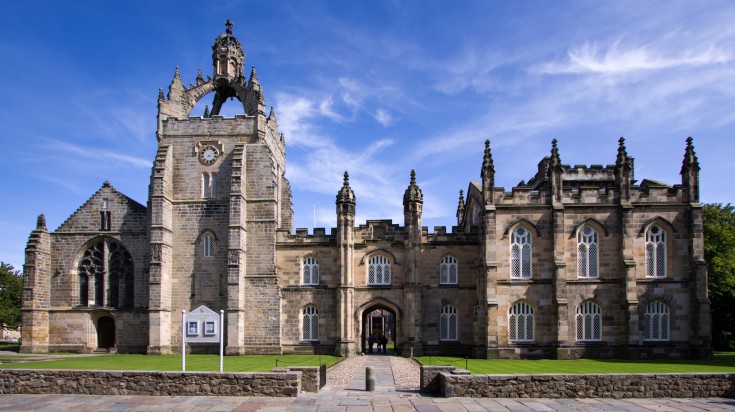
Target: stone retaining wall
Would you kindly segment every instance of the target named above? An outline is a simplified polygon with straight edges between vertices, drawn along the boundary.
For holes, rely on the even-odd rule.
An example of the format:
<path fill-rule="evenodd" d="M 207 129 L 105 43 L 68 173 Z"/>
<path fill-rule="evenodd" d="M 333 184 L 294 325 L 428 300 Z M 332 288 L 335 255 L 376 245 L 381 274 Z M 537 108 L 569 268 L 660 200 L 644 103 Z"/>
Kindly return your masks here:
<path fill-rule="evenodd" d="M 669 397 L 675 398 L 704 397 L 735 397 L 735 374 L 727 373 L 655 374 L 641 374 L 567 375 L 465 375 L 466 371 L 434 371 L 422 366 L 421 390 L 427 392 L 435 388 L 438 394 L 445 397 L 538 398 L 646 398 Z"/>
<path fill-rule="evenodd" d="M 186 395 L 193 396 L 199 395 L 218 396 L 252 396 L 297 397 L 301 390 L 302 372 L 272 373 L 227 373 L 181 372 L 113 371 L 47 370 L 22 370 L 6 369 L 0 371 L 0 394 L 78 394 L 101 395 L 147 395 L 170 396 Z"/>
<path fill-rule="evenodd" d="M 318 392 L 326 383 L 326 365 L 319 366 L 295 366 L 274 368 L 270 371 L 276 373 L 297 372 L 302 372 L 301 386 L 301 390 L 305 392 Z"/>

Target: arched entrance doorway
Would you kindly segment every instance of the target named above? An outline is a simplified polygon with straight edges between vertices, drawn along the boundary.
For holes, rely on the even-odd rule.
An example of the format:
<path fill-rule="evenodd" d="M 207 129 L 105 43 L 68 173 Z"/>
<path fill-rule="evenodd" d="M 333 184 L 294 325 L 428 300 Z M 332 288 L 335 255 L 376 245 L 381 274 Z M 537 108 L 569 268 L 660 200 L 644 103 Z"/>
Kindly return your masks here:
<path fill-rule="evenodd" d="M 362 306 L 359 311 L 360 345 L 360 351 L 363 353 L 378 353 L 378 344 L 384 335 L 388 348 L 387 352 L 391 353 L 398 348 L 400 341 L 399 333 L 400 329 L 400 314 L 396 306 L 381 299 Z M 373 343 L 371 352 L 371 342 Z"/>
<path fill-rule="evenodd" d="M 109 349 L 114 347 L 116 338 L 115 322 L 113 318 L 109 316 L 101 316 L 97 321 L 97 349 Z"/>

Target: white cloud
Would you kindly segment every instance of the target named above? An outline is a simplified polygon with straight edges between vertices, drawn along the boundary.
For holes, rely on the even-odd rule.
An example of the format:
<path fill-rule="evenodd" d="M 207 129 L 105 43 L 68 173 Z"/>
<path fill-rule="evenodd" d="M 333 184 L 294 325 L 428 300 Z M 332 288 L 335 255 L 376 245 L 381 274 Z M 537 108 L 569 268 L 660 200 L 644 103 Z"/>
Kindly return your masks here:
<path fill-rule="evenodd" d="M 693 50 L 691 49 L 675 52 L 659 50 L 653 46 L 639 46 L 625 47 L 619 39 L 607 48 L 601 47 L 597 44 L 588 42 L 570 48 L 567 52 L 567 60 L 559 62 L 548 62 L 536 68 L 536 72 L 548 74 L 585 74 L 589 73 L 598 74 L 616 74 L 640 71 L 654 71 L 686 66 L 694 67 L 715 64 L 727 63 L 732 60 L 732 56 L 712 45 Z"/>
<path fill-rule="evenodd" d="M 104 149 L 85 147 L 58 140 L 54 140 L 46 138 L 40 138 L 45 142 L 44 149 L 51 149 L 57 153 L 60 151 L 79 157 L 89 159 L 106 164 L 109 162 L 145 169 L 150 168 L 151 164 L 150 159 L 144 159 L 110 150 Z"/>
<path fill-rule="evenodd" d="M 388 127 L 394 124 L 394 120 L 390 113 L 386 110 L 381 108 L 375 112 L 374 117 L 382 126 L 387 127 Z"/>

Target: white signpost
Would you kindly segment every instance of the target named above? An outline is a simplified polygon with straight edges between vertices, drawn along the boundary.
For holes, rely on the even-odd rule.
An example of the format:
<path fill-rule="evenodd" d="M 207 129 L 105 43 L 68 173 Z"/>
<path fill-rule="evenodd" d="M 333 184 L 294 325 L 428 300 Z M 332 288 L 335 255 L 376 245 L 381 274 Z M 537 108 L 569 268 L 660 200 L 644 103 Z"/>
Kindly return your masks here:
<path fill-rule="evenodd" d="M 220 315 L 205 306 L 202 305 L 187 315 L 185 310 L 182 310 L 182 346 L 181 350 L 182 356 L 182 372 L 186 372 L 185 360 L 186 348 L 186 344 L 219 343 L 219 373 L 223 372 L 223 331 L 224 311 L 220 309 Z"/>

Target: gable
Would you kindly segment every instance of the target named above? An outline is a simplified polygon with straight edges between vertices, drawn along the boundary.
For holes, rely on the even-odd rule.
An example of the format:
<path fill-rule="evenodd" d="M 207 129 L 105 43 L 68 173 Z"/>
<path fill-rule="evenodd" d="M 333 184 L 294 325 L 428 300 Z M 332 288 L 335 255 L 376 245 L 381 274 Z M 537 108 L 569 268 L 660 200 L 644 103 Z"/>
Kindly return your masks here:
<path fill-rule="evenodd" d="M 126 231 L 145 231 L 146 225 L 146 208 L 134 200 L 122 194 L 112 187 L 110 183 L 106 181 L 100 189 L 94 194 L 63 223 L 59 227 L 55 232 L 96 232 L 101 230 L 101 212 L 106 212 L 110 219 L 109 231 L 117 232 Z"/>

